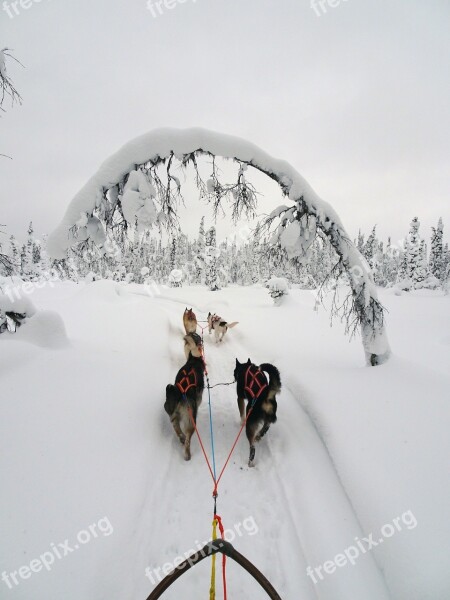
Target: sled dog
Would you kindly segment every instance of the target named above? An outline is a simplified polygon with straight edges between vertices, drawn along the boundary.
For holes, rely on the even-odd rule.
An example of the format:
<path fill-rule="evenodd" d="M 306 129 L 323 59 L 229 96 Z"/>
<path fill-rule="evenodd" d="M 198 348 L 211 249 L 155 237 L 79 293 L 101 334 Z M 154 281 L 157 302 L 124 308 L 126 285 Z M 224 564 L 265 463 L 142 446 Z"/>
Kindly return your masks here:
<path fill-rule="evenodd" d="M 185 330 L 186 334 L 195 333 L 197 328 L 197 321 L 196 316 L 193 311 L 193 310 L 186 307 L 183 316 L 183 323 Z"/>
<path fill-rule="evenodd" d="M 259 367 L 252 363 L 250 357 L 246 363 L 240 363 L 237 358 L 234 374 L 237 385 L 237 401 L 242 424 L 246 421 L 246 434 L 250 445 L 249 466 L 254 467 L 255 451 L 255 442 L 259 442 L 269 429 L 271 424 L 276 422 L 277 418 L 276 414 L 277 410 L 276 394 L 280 392 L 281 388 L 280 373 L 276 367 L 267 363 L 263 363 Z M 244 400 L 247 400 L 246 412 L 244 415 Z M 269 381 L 266 376 L 266 372 L 269 376 Z"/>
<path fill-rule="evenodd" d="M 199 334 L 195 333 L 190 333 L 184 336 L 184 350 L 187 361 L 189 357 L 189 353 L 192 353 L 192 356 L 198 358 L 202 356 L 202 340 Z"/>
<path fill-rule="evenodd" d="M 219 316 L 215 314 L 208 313 L 208 330 L 210 335 L 213 330 L 215 335 L 216 343 L 222 342 L 225 335 L 228 330 L 236 326 L 239 323 L 237 322 L 228 323 Z"/>
<path fill-rule="evenodd" d="M 178 372 L 175 379 L 175 385 L 169 383 L 166 388 L 166 400 L 164 406 L 165 410 L 169 416 L 175 432 L 184 448 L 184 457 L 186 461 L 191 460 L 190 444 L 191 438 L 195 430 L 192 420 L 193 419 L 196 424 L 197 412 L 202 400 L 202 396 L 204 388 L 204 368 L 202 359 L 195 357 L 189 354 L 187 362 Z"/>

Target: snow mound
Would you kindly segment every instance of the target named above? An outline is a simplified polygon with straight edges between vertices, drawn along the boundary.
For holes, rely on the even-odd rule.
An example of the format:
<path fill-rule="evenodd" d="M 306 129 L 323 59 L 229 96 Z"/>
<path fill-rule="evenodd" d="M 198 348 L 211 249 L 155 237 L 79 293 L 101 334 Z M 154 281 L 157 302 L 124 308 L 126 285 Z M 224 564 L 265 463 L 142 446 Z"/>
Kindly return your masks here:
<path fill-rule="evenodd" d="M 269 290 L 269 293 L 273 300 L 276 306 L 280 306 L 284 298 L 289 292 L 289 286 L 288 282 L 285 278 L 279 277 L 273 277 L 267 282 L 266 286 Z"/>
<path fill-rule="evenodd" d="M 7 312 L 13 312 L 27 315 L 29 318 L 37 312 L 32 302 L 26 293 L 24 287 L 25 283 L 18 277 L 12 276 L 10 277 L 0 277 L 0 311 Z"/>
<path fill-rule="evenodd" d="M 16 332 L 14 339 L 30 343 L 42 347 L 56 349 L 67 347 L 69 343 L 64 323 L 60 315 L 54 311 L 48 310 L 37 312 L 32 318 L 27 320 Z"/>
<path fill-rule="evenodd" d="M 270 290 L 274 290 L 280 291 L 288 294 L 289 286 L 288 282 L 285 278 L 281 277 L 273 277 L 267 282 L 267 286 Z"/>

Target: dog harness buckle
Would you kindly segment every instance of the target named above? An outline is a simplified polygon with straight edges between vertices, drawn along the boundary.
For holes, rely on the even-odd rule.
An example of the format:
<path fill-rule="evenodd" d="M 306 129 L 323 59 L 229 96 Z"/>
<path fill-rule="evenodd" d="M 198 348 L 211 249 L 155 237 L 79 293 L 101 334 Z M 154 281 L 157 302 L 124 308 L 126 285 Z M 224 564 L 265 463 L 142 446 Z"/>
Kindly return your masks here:
<path fill-rule="evenodd" d="M 250 365 L 247 370 L 245 376 L 245 391 L 251 396 L 252 400 L 258 399 L 261 394 L 268 386 L 267 378 L 261 370 L 254 365 Z"/>
<path fill-rule="evenodd" d="M 186 395 L 189 389 L 193 387 L 197 387 L 197 373 L 193 367 L 188 374 L 185 369 L 181 370 L 184 376 L 179 382 L 175 383 L 182 394 Z"/>

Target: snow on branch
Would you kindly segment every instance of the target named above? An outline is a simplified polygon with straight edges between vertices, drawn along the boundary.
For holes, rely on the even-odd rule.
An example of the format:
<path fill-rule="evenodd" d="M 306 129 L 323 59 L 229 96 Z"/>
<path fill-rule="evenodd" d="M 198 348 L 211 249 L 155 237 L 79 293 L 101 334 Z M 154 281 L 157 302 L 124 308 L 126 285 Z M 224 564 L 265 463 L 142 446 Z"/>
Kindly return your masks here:
<path fill-rule="evenodd" d="M 367 264 L 349 238 L 342 225 L 324 212 L 319 206 L 308 203 L 302 195 L 292 206 L 283 205 L 277 208 L 264 220 L 261 229 L 265 234 L 270 248 L 277 247 L 285 252 L 292 262 L 307 263 L 309 256 L 309 250 L 317 236 L 327 240 L 333 248 L 338 258 L 337 262 L 317 288 L 317 301 L 322 302 L 328 279 L 346 277 L 350 286 L 350 291 L 341 303 L 338 288 L 335 287 L 331 304 L 331 320 L 338 316 L 345 324 L 346 333 L 353 335 L 361 328 L 367 362 L 373 365 L 382 363 L 389 357 L 390 351 L 385 331 L 385 309 L 378 300 L 375 284 Z"/>
<path fill-rule="evenodd" d="M 245 140 L 211 131 L 197 128 L 184 130 L 159 129 L 134 139 L 109 158 L 72 200 L 61 223 L 48 240 L 49 255 L 63 260 L 69 247 L 93 243 L 101 248 L 106 236 L 104 228 L 118 228 L 125 233 L 129 225 L 136 225 L 140 231 L 153 227 L 164 227 L 170 231 L 177 227 L 177 209 L 184 202 L 179 174 L 191 168 L 201 199 L 211 203 L 216 216 L 223 210 L 223 201 L 231 204 L 232 218 L 237 221 L 242 215 L 254 218 L 257 204 L 257 192 L 245 173 L 249 167 L 256 169 L 275 181 L 292 205 L 283 205 L 270 214 L 261 228 L 271 232 L 270 245 L 280 245 L 291 260 L 307 261 L 309 249 L 317 235 L 329 241 L 339 258 L 338 268 L 347 273 L 352 291 L 351 303 L 345 305 L 344 312 L 348 320 L 355 316 L 361 327 L 367 360 L 372 365 L 386 360 L 390 352 L 384 329 L 383 309 L 377 299 L 376 289 L 367 266 L 348 236 L 338 216 L 331 206 L 320 198 L 299 173 L 289 163 L 274 158 Z M 235 178 L 231 183 L 225 182 L 216 162 L 217 157 L 231 160 L 237 167 Z M 199 159 L 211 160 L 209 179 L 203 176 Z"/>
<path fill-rule="evenodd" d="M 13 265 L 10 257 L 2 252 L 2 245 L 0 242 L 0 276 L 3 275 L 11 275 L 14 271 Z M 5 233 L 1 231 L 1 227 L 5 227 L 2 225 L 0 225 L 0 233 Z"/>

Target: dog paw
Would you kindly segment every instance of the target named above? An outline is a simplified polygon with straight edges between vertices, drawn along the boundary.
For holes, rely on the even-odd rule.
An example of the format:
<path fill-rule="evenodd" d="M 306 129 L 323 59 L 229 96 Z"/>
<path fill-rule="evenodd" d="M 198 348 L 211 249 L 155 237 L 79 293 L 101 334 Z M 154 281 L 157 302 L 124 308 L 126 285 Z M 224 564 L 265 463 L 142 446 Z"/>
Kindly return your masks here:
<path fill-rule="evenodd" d="M 189 452 L 189 454 L 185 453 L 184 455 L 184 459 L 185 461 L 189 461 L 191 460 L 191 456 Z"/>
<path fill-rule="evenodd" d="M 180 443 L 183 445 L 185 444 L 186 439 L 184 435 L 183 436 L 179 436 Z"/>
<path fill-rule="evenodd" d="M 253 460 L 249 460 L 248 462 L 248 466 L 251 468 L 253 468 L 255 465 Z"/>

